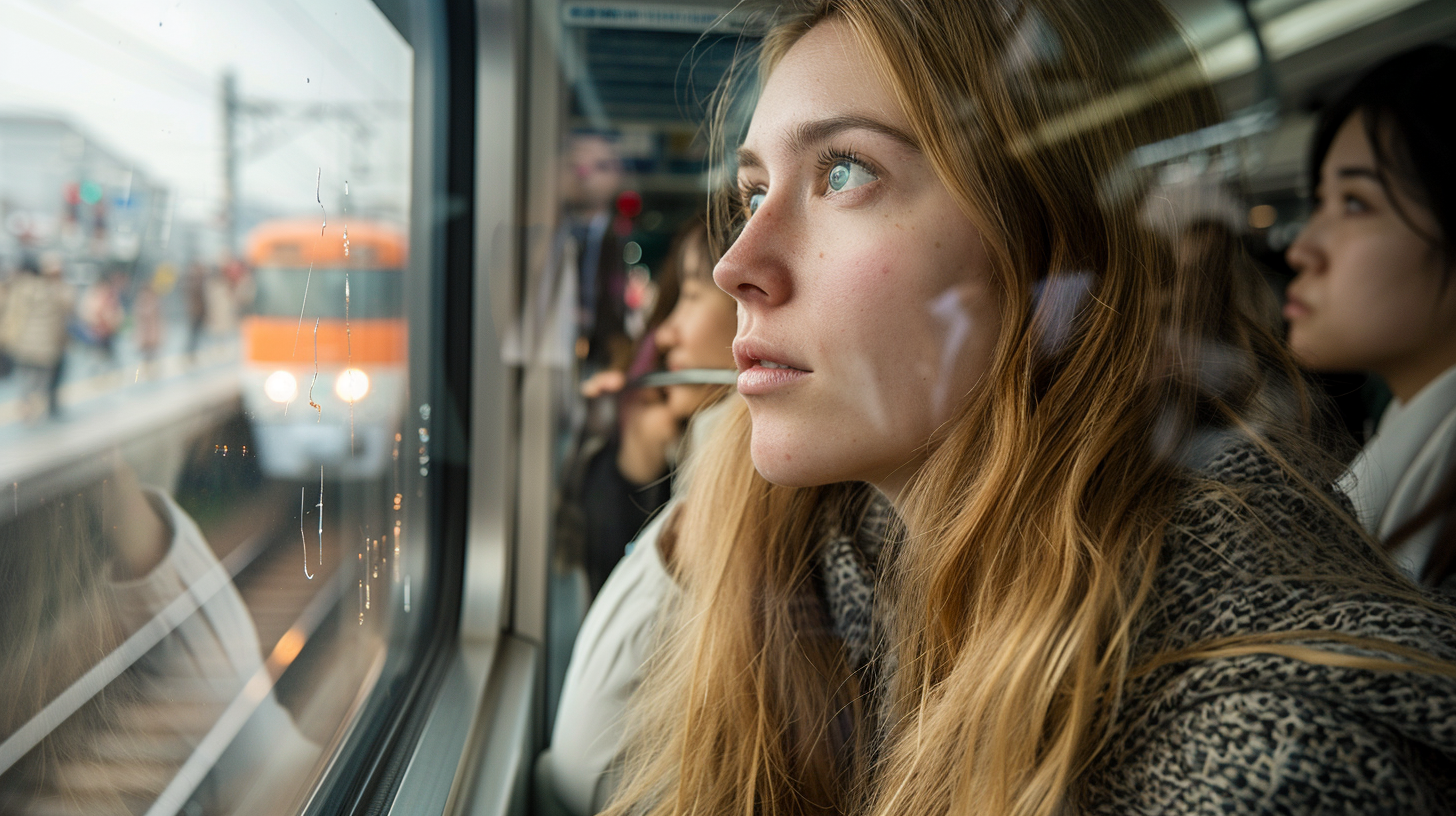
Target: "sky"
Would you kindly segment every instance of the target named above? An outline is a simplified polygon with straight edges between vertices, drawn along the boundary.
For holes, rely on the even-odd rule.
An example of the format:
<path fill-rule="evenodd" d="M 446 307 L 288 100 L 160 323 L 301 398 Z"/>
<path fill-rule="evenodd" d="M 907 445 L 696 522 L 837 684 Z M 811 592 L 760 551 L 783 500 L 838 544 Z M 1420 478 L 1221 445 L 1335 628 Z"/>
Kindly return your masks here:
<path fill-rule="evenodd" d="M 319 211 L 314 188 L 332 214 L 344 207 L 344 183 L 350 184 L 348 204 L 357 209 L 382 206 L 407 211 L 411 49 L 368 0 L 0 0 L 0 114 L 34 114 L 62 118 L 174 192 L 177 217 L 204 222 L 217 216 L 222 193 L 221 76 L 231 69 L 243 100 L 291 105 L 324 104 L 351 106 L 375 135 L 366 141 L 327 119 L 252 119 L 241 126 L 240 196 L 245 203 L 295 215 Z"/>

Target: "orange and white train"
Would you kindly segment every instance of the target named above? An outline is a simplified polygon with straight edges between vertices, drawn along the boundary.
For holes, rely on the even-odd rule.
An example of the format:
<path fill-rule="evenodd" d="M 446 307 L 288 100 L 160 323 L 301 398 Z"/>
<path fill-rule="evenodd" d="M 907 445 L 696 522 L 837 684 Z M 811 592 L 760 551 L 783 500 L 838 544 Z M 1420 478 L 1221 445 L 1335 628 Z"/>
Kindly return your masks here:
<path fill-rule="evenodd" d="M 328 478 L 359 479 L 382 475 L 389 465 L 404 397 L 408 334 L 402 306 L 407 247 L 403 230 L 382 222 L 353 222 L 346 233 L 332 226 L 322 235 L 319 220 L 314 219 L 268 221 L 247 236 L 246 255 L 255 279 L 255 305 L 242 324 L 244 407 L 252 422 L 260 463 L 265 474 L 275 478 L 315 478 L 323 467 Z"/>

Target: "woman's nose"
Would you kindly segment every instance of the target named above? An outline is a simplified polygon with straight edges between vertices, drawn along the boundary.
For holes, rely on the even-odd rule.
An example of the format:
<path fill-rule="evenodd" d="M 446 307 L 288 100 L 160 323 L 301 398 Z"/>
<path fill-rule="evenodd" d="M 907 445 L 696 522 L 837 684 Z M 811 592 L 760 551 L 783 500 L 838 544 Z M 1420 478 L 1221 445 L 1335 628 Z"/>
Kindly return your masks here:
<path fill-rule="evenodd" d="M 653 340 L 659 351 L 665 352 L 677 345 L 679 340 L 679 334 L 676 324 L 680 308 L 675 307 L 653 333 Z"/>
<path fill-rule="evenodd" d="M 1319 263 L 1324 256 L 1317 240 L 1318 232 L 1318 226 L 1315 220 L 1311 219 L 1299 232 L 1286 251 L 1285 258 L 1290 267 L 1297 273 L 1302 273 L 1313 270 Z"/>
<path fill-rule="evenodd" d="M 766 201 L 748 220 L 738 236 L 714 268 L 713 278 L 718 287 L 746 307 L 779 305 L 790 297 L 792 282 L 788 263 L 796 240 L 786 213 L 778 212 Z"/>

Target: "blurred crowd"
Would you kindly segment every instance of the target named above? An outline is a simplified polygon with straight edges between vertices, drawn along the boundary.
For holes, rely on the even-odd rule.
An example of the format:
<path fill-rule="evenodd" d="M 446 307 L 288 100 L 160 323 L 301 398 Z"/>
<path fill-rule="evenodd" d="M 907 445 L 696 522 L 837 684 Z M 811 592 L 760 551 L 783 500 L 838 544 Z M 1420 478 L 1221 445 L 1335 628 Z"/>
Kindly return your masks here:
<path fill-rule="evenodd" d="M 243 264 L 235 261 L 217 265 L 193 262 L 181 277 L 171 264 L 158 265 L 150 274 L 141 274 L 123 265 L 112 265 L 84 283 L 60 253 L 25 254 L 17 263 L 0 265 L 0 383 L 13 380 L 12 393 L 0 392 L 19 401 L 21 415 L 28 420 L 58 417 L 65 401 L 63 383 L 83 375 L 92 375 L 135 365 L 132 383 L 163 376 L 165 356 L 190 364 L 206 340 L 236 336 L 239 314 L 252 300 L 251 277 Z"/>

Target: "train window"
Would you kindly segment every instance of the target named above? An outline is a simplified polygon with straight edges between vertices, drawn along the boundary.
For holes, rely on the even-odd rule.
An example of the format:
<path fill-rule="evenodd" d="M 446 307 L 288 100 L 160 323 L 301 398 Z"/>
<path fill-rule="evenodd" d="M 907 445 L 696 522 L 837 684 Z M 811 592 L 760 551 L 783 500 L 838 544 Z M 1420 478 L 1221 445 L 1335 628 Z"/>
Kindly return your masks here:
<path fill-rule="evenodd" d="M 0 441 L 0 686 L 0 811 L 7 813 L 283 813 L 301 810 L 360 738 L 367 715 L 399 687 L 439 600 L 437 560 L 426 536 L 436 421 L 418 375 L 431 316 L 417 299 L 430 288 L 412 245 L 415 53 L 395 25 L 369 0 L 312 2 L 64 3 L 0 0 Z"/>

